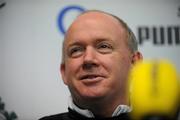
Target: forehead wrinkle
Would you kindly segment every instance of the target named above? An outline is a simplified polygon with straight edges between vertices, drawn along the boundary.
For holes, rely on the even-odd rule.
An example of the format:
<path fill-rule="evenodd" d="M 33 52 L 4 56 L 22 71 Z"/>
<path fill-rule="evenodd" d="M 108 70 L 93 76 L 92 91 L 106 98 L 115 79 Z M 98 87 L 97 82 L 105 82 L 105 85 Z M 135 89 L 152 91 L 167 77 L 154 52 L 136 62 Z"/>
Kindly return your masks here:
<path fill-rule="evenodd" d="M 93 41 L 87 41 L 81 40 L 83 41 L 79 40 L 69 41 L 68 44 L 67 48 L 71 47 L 75 45 L 85 45 L 83 46 L 89 45 L 96 45 L 98 43 L 105 41 L 115 41 L 113 40 L 112 39 L 108 37 L 105 37 L 101 36 L 103 37 L 98 37 L 92 40 Z M 90 44 L 88 43 L 90 42 Z"/>

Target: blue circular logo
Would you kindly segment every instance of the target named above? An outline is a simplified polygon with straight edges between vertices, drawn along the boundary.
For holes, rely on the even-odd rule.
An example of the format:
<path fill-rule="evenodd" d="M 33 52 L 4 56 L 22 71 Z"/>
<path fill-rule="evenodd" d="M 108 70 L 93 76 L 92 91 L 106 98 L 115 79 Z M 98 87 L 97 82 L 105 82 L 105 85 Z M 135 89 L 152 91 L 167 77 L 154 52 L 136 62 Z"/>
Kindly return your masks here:
<path fill-rule="evenodd" d="M 58 17 L 58 25 L 60 32 L 64 35 L 66 31 L 64 25 L 64 18 L 67 14 L 68 12 L 73 11 L 77 11 L 81 13 L 85 11 L 85 9 L 79 6 L 74 5 L 72 6 L 68 6 L 62 9 Z"/>

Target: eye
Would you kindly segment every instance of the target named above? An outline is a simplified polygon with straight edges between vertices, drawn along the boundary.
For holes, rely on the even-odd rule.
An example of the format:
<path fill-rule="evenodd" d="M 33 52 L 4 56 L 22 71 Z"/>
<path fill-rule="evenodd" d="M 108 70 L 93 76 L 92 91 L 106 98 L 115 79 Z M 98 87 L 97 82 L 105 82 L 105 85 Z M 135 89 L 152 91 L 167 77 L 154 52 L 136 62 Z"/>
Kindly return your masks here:
<path fill-rule="evenodd" d="M 99 52 L 104 54 L 112 52 L 113 48 L 111 44 L 110 43 L 102 42 L 98 44 L 97 47 L 97 48 Z"/>
<path fill-rule="evenodd" d="M 81 54 L 82 56 L 82 54 L 84 50 L 85 49 L 81 46 L 73 46 L 69 48 L 68 53 L 69 57 L 74 57 L 72 58 L 79 57 Z"/>

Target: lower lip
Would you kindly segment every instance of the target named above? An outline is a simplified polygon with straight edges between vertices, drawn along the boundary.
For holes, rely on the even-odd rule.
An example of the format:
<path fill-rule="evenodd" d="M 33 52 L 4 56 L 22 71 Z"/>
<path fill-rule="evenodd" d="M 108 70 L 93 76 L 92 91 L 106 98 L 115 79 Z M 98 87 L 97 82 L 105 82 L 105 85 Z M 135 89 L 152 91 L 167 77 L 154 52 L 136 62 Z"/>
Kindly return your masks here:
<path fill-rule="evenodd" d="M 102 81 L 104 78 L 102 77 L 95 77 L 97 78 L 90 79 L 86 79 L 80 80 L 85 84 L 90 85 L 91 84 L 95 84 Z"/>

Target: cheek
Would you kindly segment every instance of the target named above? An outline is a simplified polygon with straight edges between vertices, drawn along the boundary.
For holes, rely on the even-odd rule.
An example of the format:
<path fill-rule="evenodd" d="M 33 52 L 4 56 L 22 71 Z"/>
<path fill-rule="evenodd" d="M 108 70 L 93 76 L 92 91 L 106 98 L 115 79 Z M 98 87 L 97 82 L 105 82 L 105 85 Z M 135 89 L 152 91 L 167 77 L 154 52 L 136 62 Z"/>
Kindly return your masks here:
<path fill-rule="evenodd" d="M 65 74 L 67 78 L 67 80 L 71 80 L 71 78 L 74 78 L 80 68 L 81 63 L 80 60 L 76 60 L 72 59 L 74 60 L 67 60 L 66 63 L 66 67 Z"/>
<path fill-rule="evenodd" d="M 131 65 L 131 62 L 128 56 L 123 56 L 115 55 L 113 56 L 112 56 L 108 59 L 105 60 L 106 64 L 104 63 L 104 68 L 109 72 L 111 77 L 113 77 L 113 79 L 126 79 L 127 76 Z"/>
<path fill-rule="evenodd" d="M 129 68 L 130 63 L 130 59 L 129 61 L 128 57 L 116 55 L 112 55 L 114 56 L 108 56 L 110 57 L 103 58 L 101 62 L 104 68 L 110 72 L 113 71 L 118 71 L 118 72 L 123 69 L 128 68 Z"/>
<path fill-rule="evenodd" d="M 100 69 L 109 75 L 111 75 L 111 74 L 113 71 L 115 65 L 114 64 L 113 60 L 110 58 L 105 58 L 101 61 L 100 65 L 101 63 L 101 68 L 102 68 L 104 69 Z"/>
<path fill-rule="evenodd" d="M 120 62 L 119 60 L 119 65 L 117 65 L 118 68 L 117 69 L 118 73 L 117 73 L 119 76 L 122 82 L 123 81 L 127 81 L 127 76 L 128 78 L 129 71 L 131 67 L 131 63 L 130 59 L 126 56 L 127 57 L 122 57 Z"/>

